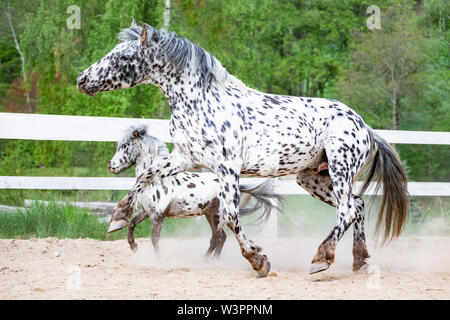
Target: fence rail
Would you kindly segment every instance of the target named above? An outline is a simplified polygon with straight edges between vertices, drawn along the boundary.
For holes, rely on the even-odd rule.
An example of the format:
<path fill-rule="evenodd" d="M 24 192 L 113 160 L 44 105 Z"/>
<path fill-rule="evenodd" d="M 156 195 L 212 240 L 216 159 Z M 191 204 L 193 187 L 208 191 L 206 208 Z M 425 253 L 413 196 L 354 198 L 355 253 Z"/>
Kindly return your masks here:
<path fill-rule="evenodd" d="M 76 116 L 31 114 L 7 113 L 0 113 L 0 138 L 5 139 L 55 140 L 76 141 L 118 141 L 122 136 L 124 130 L 131 124 L 146 124 L 151 128 L 152 135 L 165 142 L 171 142 L 169 131 L 169 120 L 107 117 Z M 391 143 L 400 144 L 423 144 L 450 145 L 450 132 L 410 131 L 374 130 L 377 133 Z"/>
<path fill-rule="evenodd" d="M 130 190 L 134 184 L 136 180 L 135 178 L 118 177 L 43 177 L 18 176 L 0 176 L 0 189 L 30 189 L 53 190 Z M 450 183 L 442 182 L 409 182 L 408 187 L 410 195 L 415 196 L 450 196 Z M 276 192 L 280 194 L 289 194 L 305 195 L 310 194 L 302 188 L 292 179 L 279 179 L 274 182 Z M 264 180 L 264 178 L 242 178 L 240 182 L 252 183 L 256 183 L 260 180 Z M 373 186 L 368 188 L 365 194 L 370 195 L 374 194 Z M 357 192 L 361 186 L 361 182 L 355 182 L 354 191 Z"/>
<path fill-rule="evenodd" d="M 147 124 L 154 136 L 165 142 L 171 142 L 169 131 L 168 120 L 101 117 L 32 114 L 0 113 L 0 139 L 60 140 L 69 141 L 118 141 L 127 127 L 132 124 Z M 113 177 L 41 177 L 19 176 L 0 176 L 0 189 L 59 189 L 90 190 L 129 190 L 135 182 L 135 178 Z M 381 136 L 391 143 L 402 144 L 423 144 L 450 145 L 450 132 L 400 131 L 374 130 Z M 409 182 L 408 188 L 411 195 L 420 196 L 450 196 L 450 182 Z M 276 192 L 283 194 L 309 194 L 297 185 L 294 180 L 280 179 L 276 183 Z M 243 178 L 244 181 L 256 180 L 259 178 Z M 373 190 L 369 188 L 367 194 L 373 194 Z M 359 183 L 356 183 L 355 189 L 359 189 Z"/>

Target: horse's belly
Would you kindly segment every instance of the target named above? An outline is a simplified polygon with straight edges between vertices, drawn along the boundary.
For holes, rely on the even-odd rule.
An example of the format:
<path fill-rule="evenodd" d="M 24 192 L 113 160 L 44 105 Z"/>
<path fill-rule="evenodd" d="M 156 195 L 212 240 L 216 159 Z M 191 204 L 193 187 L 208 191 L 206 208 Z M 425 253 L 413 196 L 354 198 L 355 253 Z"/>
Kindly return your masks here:
<path fill-rule="evenodd" d="M 242 173 L 249 175 L 270 177 L 287 175 L 296 173 L 309 167 L 316 162 L 323 148 L 323 142 L 313 135 L 308 129 L 298 128 L 294 130 L 285 130 L 280 131 L 273 128 L 264 128 L 263 134 L 250 134 L 246 140 L 246 151 L 245 162 Z"/>

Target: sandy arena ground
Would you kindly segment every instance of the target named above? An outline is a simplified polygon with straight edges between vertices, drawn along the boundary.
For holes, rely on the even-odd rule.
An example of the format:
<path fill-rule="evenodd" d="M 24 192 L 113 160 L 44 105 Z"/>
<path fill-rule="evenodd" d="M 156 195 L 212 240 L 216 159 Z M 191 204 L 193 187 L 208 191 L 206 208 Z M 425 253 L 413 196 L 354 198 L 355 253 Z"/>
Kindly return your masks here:
<path fill-rule="evenodd" d="M 335 264 L 327 271 L 314 275 L 308 275 L 309 263 L 321 239 L 253 239 L 263 247 L 272 264 L 272 271 L 267 278 L 259 279 L 241 254 L 234 238 L 228 238 L 220 260 L 204 261 L 203 254 L 209 245 L 209 239 L 161 239 L 162 258 L 155 259 L 150 241 L 146 239 L 137 239 L 139 247 L 135 254 L 130 250 L 125 240 L 115 241 L 100 241 L 89 239 L 62 239 L 0 240 L 0 299 L 450 299 L 450 237 L 425 237 L 403 238 L 386 247 L 368 245 L 372 256 L 370 274 L 354 274 L 351 270 L 351 236 L 344 239 L 338 246 Z"/>

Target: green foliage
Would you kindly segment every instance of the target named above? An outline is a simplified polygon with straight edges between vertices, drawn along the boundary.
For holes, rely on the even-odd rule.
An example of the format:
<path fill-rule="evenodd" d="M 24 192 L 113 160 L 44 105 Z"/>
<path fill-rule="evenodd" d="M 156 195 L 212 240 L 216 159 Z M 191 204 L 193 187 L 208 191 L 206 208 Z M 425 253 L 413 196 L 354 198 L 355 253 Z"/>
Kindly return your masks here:
<path fill-rule="evenodd" d="M 390 56 L 388 50 L 404 53 L 404 64 L 396 69 L 400 77 L 407 70 L 408 76 L 398 83 L 397 96 L 399 129 L 408 130 L 450 131 L 450 55 L 448 35 L 450 3 L 440 0 L 411 1 L 397 0 L 384 0 L 375 2 L 381 9 L 381 30 L 368 30 L 366 26 L 367 7 L 373 3 L 361 0 L 245 0 L 227 1 L 205 0 L 172 0 L 170 29 L 200 45 L 217 57 L 228 70 L 251 87 L 264 91 L 290 95 L 321 96 L 341 100 L 359 112 L 368 124 L 379 129 L 392 127 L 392 88 L 396 86 L 389 81 L 388 72 L 380 69 Z M 153 86 L 139 86 L 131 89 L 100 93 L 92 98 L 77 92 L 76 77 L 81 71 L 106 54 L 118 43 L 117 36 L 121 29 L 129 26 L 133 17 L 139 23 L 146 22 L 158 28 L 162 26 L 165 0 L 89 0 L 50 0 L 12 1 L 0 0 L 3 15 L 0 24 L 0 110 L 6 111 L 10 97 L 4 95 L 12 88 L 12 81 L 21 80 L 20 61 L 5 14 L 10 12 L 19 43 L 24 55 L 28 81 L 36 81 L 36 110 L 41 113 L 54 114 L 150 118 L 168 118 L 171 110 L 159 89 Z M 107 176 L 106 164 L 115 151 L 115 143 L 0 140 L 0 175 L 56 175 Z M 408 169 L 410 179 L 420 181 L 449 181 L 450 169 L 448 163 L 448 147 L 407 145 L 398 145 L 398 149 Z M 20 203 L 25 198 L 44 196 L 55 198 L 115 199 L 118 193 L 105 192 L 0 190 L 0 203 Z M 73 3 L 81 8 L 81 29 L 69 30 L 66 25 L 67 9 Z"/>

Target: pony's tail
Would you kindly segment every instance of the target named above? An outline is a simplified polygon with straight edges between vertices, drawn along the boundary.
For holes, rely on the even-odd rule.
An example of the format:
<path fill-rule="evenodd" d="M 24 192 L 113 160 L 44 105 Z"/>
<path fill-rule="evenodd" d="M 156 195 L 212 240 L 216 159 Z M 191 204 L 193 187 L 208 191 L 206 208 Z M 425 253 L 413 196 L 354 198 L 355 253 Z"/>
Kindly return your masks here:
<path fill-rule="evenodd" d="M 262 214 L 257 220 L 257 222 L 267 222 L 272 213 L 276 210 L 282 212 L 278 204 L 282 204 L 284 200 L 280 194 L 273 192 L 273 183 L 272 179 L 269 179 L 264 182 L 255 186 L 256 185 L 252 185 L 240 184 L 240 191 L 242 195 L 242 199 L 241 206 L 239 212 L 239 216 L 244 216 L 252 213 L 262 208 L 263 210 Z M 246 203 L 252 198 L 256 201 L 255 205 L 252 207 L 245 207 Z"/>
<path fill-rule="evenodd" d="M 367 190 L 371 182 L 375 181 L 374 197 L 378 192 L 381 186 L 383 187 L 379 212 L 374 235 L 378 236 L 380 228 L 384 220 L 385 229 L 383 243 L 389 242 L 400 235 L 403 229 L 406 220 L 409 201 L 409 196 L 407 186 L 407 177 L 398 155 L 394 149 L 382 138 L 373 132 L 372 128 L 367 128 L 373 145 L 376 150 L 372 160 L 372 164 L 365 180 L 359 193 L 360 197 Z"/>

